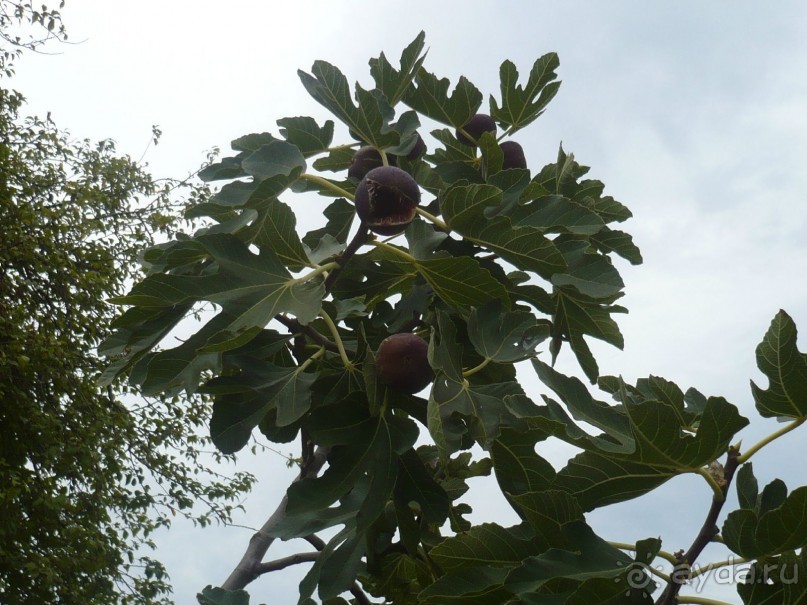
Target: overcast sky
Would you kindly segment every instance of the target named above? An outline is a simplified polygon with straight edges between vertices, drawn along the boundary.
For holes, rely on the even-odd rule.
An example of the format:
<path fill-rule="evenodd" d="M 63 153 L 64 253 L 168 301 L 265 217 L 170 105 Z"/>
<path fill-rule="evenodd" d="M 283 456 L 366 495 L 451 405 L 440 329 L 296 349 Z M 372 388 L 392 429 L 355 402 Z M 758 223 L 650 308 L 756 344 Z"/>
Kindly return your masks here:
<path fill-rule="evenodd" d="M 359 2 L 298 0 L 294 2 L 179 0 L 69 0 L 63 17 L 74 45 L 53 48 L 57 56 L 28 56 L 20 62 L 12 85 L 27 95 L 31 112 L 51 111 L 55 121 L 79 137 L 116 139 L 121 151 L 139 159 L 156 123 L 165 134 L 144 156 L 155 176 L 181 176 L 195 169 L 214 145 L 227 152 L 232 139 L 251 132 L 276 131 L 275 119 L 308 114 L 322 121 L 328 116 L 303 90 L 296 72 L 323 58 L 340 67 L 351 81 L 370 82 L 367 60 L 383 51 L 396 63 L 401 50 L 421 30 L 427 31 L 427 69 L 453 81 L 464 74 L 487 95 L 498 94 L 498 67 L 509 57 L 525 77 L 535 59 L 551 50 L 560 53 L 562 87 L 544 116 L 518 136 L 532 169 L 554 161 L 560 142 L 606 184 L 606 192 L 630 207 L 635 217 L 625 225 L 643 251 L 645 264 L 636 268 L 621 262 L 630 314 L 619 319 L 626 341 L 625 352 L 593 343 L 603 374 L 620 374 L 630 381 L 652 373 L 733 401 L 754 424 L 740 435 L 748 445 L 777 427 L 775 421 L 757 419 L 748 387 L 749 378 L 766 383 L 755 367 L 754 350 L 777 310 L 783 307 L 807 333 L 807 51 L 807 4 L 788 0 L 773 2 L 683 0 L 663 5 L 646 1 L 486 2 Z M 668 552 L 689 546 L 708 508 L 710 493 L 700 479 L 684 477 L 671 481 L 653 497 L 595 512 L 588 520 L 605 538 L 627 542 L 660 535 Z M 252 532 L 236 528 L 195 530 L 180 524 L 159 538 L 159 552 L 174 580 L 177 603 L 191 603 L 203 585 L 221 583 L 240 557 Z M 292 475 L 278 456 L 245 462 L 262 480 L 239 523 L 258 527 L 275 506 Z M 805 432 L 778 441 L 754 461 L 761 485 L 780 475 L 792 488 L 807 482 L 805 466 L 783 462 L 788 455 L 800 459 Z M 304 566 L 252 583 L 253 603 L 294 603 Z M 488 491 L 471 496 L 476 520 L 514 521 L 503 500 L 489 498 Z M 732 587 L 707 586 L 709 596 L 739 603 Z M 550 445 L 540 452 L 559 465 L 568 450 Z M 270 557 L 292 553 L 297 545 L 277 544 Z M 541 388 L 525 374 L 536 397 Z M 562 370 L 574 368 L 567 358 L 560 361 Z M 725 552 L 711 550 L 712 559 L 724 558 Z"/>

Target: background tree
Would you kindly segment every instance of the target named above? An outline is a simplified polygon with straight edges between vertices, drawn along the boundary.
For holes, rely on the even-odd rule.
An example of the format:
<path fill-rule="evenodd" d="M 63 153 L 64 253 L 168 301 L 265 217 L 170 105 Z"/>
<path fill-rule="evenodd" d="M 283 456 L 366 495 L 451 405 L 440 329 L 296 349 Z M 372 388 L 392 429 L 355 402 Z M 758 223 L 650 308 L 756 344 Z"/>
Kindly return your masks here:
<path fill-rule="evenodd" d="M 0 6 L 0 39 L 2 43 L 0 50 L 0 73 L 10 76 L 13 72 L 13 62 L 25 50 L 37 51 L 41 47 L 51 41 L 66 42 L 67 34 L 59 11 L 64 7 L 65 2 L 61 0 L 58 9 L 44 3 L 36 5 L 32 0 L 24 1 L 6 0 Z"/>
<path fill-rule="evenodd" d="M 227 521 L 239 493 L 249 487 L 250 475 L 240 474 L 232 480 L 209 473 L 203 453 L 207 440 L 196 433 L 207 417 L 205 401 L 163 397 L 156 401 L 113 381 L 106 388 L 98 385 L 100 366 L 94 347 L 108 335 L 114 314 L 106 299 L 122 292 L 138 275 L 136 256 L 170 228 L 175 231 L 184 201 L 206 193 L 205 189 L 174 180 L 156 181 L 141 165 L 117 153 L 113 141 L 76 140 L 49 120 L 21 116 L 23 96 L 2 86 L 0 94 L 0 334 L 0 603 L 166 603 L 169 586 L 162 565 L 146 554 L 153 530 L 169 525 L 172 514 L 185 514 L 200 523 Z M 4 3 L 0 12 L 0 31 L 5 42 L 19 43 L 8 31 L 12 24 L 29 18 L 48 32 L 63 32 L 57 13 L 23 4 Z M 1 67 L 7 74 L 20 47 L 3 46 Z M 36 48 L 35 35 L 20 44 Z"/>
<path fill-rule="evenodd" d="M 536 170 L 512 137 L 540 116 L 557 91 L 558 58 L 553 52 L 538 59 L 523 82 L 510 60 L 501 64 L 501 88 L 481 114 L 483 94 L 463 77 L 449 93 L 450 83 L 425 70 L 422 33 L 403 52 L 396 68 L 382 55 L 369 61 L 374 88 L 351 87 L 337 68 L 321 60 L 299 75 L 307 91 L 344 125 L 347 136 L 334 146 L 335 123 L 306 117 L 281 118 L 278 134 L 256 133 L 233 140 L 234 155 L 201 171 L 203 180 L 228 182 L 187 214 L 210 219 L 207 227 L 145 253 L 149 274 L 116 303 L 128 306 L 102 350 L 117 357 L 109 374 L 128 372 L 130 382 L 156 392 L 201 391 L 215 397 L 209 426 L 214 443 L 226 454 L 244 448 L 256 428 L 270 440 L 284 444 L 300 436 L 301 473 L 220 588 L 207 587 L 198 597 L 203 604 L 248 603 L 245 587 L 261 575 L 299 563 L 314 562 L 300 586 L 300 603 L 311 603 L 315 593 L 327 603 L 368 603 L 371 595 L 390 603 L 716 603 L 678 594 L 688 579 L 744 560 L 754 573 L 737 590 L 745 603 L 800 603 L 806 588 L 801 547 L 807 540 L 806 487 L 789 492 L 778 478 L 759 491 L 749 460 L 764 446 L 807 420 L 807 358 L 797 350 L 795 325 L 784 311 L 776 315 L 756 353 L 769 388 L 751 387 L 760 415 L 785 419 L 784 428 L 742 451 L 736 435 L 749 423 L 730 402 L 651 376 L 633 383 L 602 375 L 585 338 L 594 337 L 621 348 L 622 338 L 614 316 L 627 310 L 617 304 L 625 288 L 612 258 L 639 264 L 643 259 L 629 234 L 614 227 L 632 215 L 566 151 Z M 667 553 L 656 536 L 631 544 L 604 541 L 586 521 L 586 512 L 643 495 L 681 474 L 699 475 L 713 495 L 701 529 L 687 550 Z M 468 506 L 460 501 L 472 477 L 492 473 L 521 522 L 511 527 L 467 521 Z M 278 198 L 306 193 L 306 211 L 321 197 L 329 199 L 322 227 L 300 236 L 292 207 Z M 587 379 L 615 402 L 596 400 L 582 380 L 559 373 L 550 362 L 568 347 Z M 539 453 L 547 437 L 560 438 L 580 451 L 558 471 Z M 172 348 L 166 339 L 184 317 L 215 305 L 195 334 Z M 305 540 L 314 548 L 281 560 L 263 561 L 276 538 Z M 695 568 L 704 546 L 720 540 L 741 558 Z M 514 365 L 527 360 L 547 390 L 538 397 L 523 390 Z M 735 476 L 740 508 L 720 519 Z M 422 376 L 434 379 L 427 400 L 418 396 Z M 421 125 L 437 122 L 428 140 Z"/>

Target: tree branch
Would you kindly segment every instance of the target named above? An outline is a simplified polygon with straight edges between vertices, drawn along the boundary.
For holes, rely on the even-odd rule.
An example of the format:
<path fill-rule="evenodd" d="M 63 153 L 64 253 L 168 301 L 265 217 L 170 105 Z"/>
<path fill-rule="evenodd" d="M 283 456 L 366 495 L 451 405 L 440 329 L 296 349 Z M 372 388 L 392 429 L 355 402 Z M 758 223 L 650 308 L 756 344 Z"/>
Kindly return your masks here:
<path fill-rule="evenodd" d="M 319 551 L 323 550 L 326 545 L 325 541 L 320 538 L 314 534 L 309 535 L 302 538 L 305 540 L 315 548 Z"/>
<path fill-rule="evenodd" d="M 274 319 L 285 326 L 292 334 L 301 333 L 308 337 L 315 343 L 325 347 L 329 351 L 339 354 L 340 353 L 338 345 L 310 326 L 301 324 L 296 318 L 292 318 L 281 314 L 277 314 Z M 355 356 L 355 351 L 346 348 L 346 354 L 350 357 Z"/>
<path fill-rule="evenodd" d="M 350 589 L 351 594 L 354 596 L 359 605 L 373 605 L 369 599 L 363 591 L 357 582 L 354 582 Z"/>
<path fill-rule="evenodd" d="M 272 530 L 285 519 L 288 498 L 285 494 L 276 510 L 270 516 L 258 532 L 253 535 L 242 558 L 221 587 L 226 590 L 235 590 L 242 589 L 261 574 L 262 560 L 275 538 L 271 534 Z M 325 464 L 329 452 L 329 448 L 318 446 L 309 462 L 291 484 L 306 478 L 315 477 Z"/>
<path fill-rule="evenodd" d="M 335 261 L 339 266 L 330 272 L 324 282 L 326 293 L 330 292 L 335 282 L 346 264 L 364 244 L 368 242 L 370 238 L 370 233 L 366 224 L 362 221 L 357 232 L 342 254 L 336 257 Z"/>
<path fill-rule="evenodd" d="M 724 482 L 721 487 L 722 498 L 718 498 L 717 493 L 713 498 L 711 506 L 699 532 L 689 549 L 679 556 L 679 563 L 670 575 L 672 581 L 667 586 L 662 594 L 656 602 L 656 605 L 677 605 L 677 596 L 681 588 L 689 579 L 692 572 L 691 567 L 708 544 L 718 535 L 719 531 L 717 520 L 726 500 L 726 496 L 734 475 L 740 463 L 740 451 L 733 449 L 729 449 L 724 470 Z"/>
<path fill-rule="evenodd" d="M 256 575 L 260 575 L 271 572 L 280 570 L 298 564 L 316 561 L 319 556 L 320 552 L 307 552 L 305 553 L 298 553 L 265 563 L 261 563 L 256 566 Z"/>

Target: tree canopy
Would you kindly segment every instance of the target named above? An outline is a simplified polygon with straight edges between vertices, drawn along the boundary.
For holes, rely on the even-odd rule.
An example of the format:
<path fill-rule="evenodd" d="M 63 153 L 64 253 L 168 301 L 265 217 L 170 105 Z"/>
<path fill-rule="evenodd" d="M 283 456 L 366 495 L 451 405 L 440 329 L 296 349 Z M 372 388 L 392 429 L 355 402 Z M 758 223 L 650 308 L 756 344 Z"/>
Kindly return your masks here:
<path fill-rule="evenodd" d="M 170 226 L 174 231 L 186 199 L 204 193 L 204 189 L 174 180 L 156 181 L 140 164 L 117 152 L 112 141 L 77 140 L 49 119 L 23 116 L 24 98 L 1 82 L 0 93 L 0 315 L 0 601 L 4 603 L 163 603 L 170 588 L 163 566 L 147 553 L 154 530 L 169 525 L 173 514 L 185 514 L 200 523 L 228 520 L 239 493 L 249 487 L 251 476 L 239 473 L 233 480 L 208 473 L 209 459 L 201 454 L 207 441 L 197 430 L 206 419 L 207 403 L 183 398 L 148 398 L 117 381 L 101 387 L 98 381 L 103 365 L 94 349 L 108 335 L 115 312 L 105 299 L 122 293 L 140 274 L 135 260 L 144 247 L 152 246 Z M 11 2 L 0 11 L 0 30 L 7 33 Z M 7 46 L 3 68 L 9 72 L 16 50 Z"/>

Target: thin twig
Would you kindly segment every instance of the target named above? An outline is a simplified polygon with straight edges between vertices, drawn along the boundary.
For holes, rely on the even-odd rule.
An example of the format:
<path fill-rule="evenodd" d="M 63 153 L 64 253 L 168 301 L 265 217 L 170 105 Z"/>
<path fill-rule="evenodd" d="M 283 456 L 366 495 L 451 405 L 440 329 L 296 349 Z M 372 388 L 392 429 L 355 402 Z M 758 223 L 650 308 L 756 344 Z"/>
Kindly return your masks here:
<path fill-rule="evenodd" d="M 274 318 L 277 321 L 282 324 L 293 334 L 301 333 L 307 336 L 317 344 L 323 346 L 330 351 L 338 354 L 340 353 L 338 345 L 323 335 L 312 327 L 308 325 L 301 324 L 296 318 L 292 318 L 278 313 Z M 350 349 L 344 349 L 349 357 L 353 357 L 357 353 Z"/>

